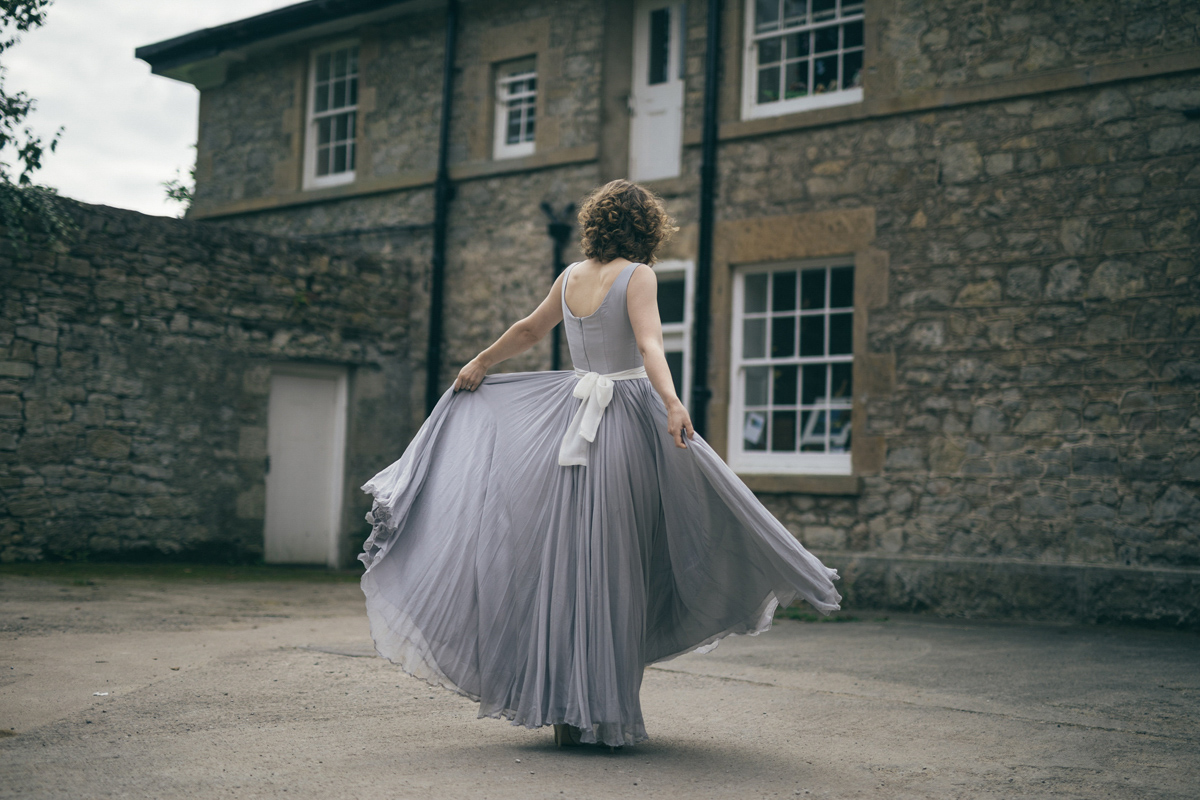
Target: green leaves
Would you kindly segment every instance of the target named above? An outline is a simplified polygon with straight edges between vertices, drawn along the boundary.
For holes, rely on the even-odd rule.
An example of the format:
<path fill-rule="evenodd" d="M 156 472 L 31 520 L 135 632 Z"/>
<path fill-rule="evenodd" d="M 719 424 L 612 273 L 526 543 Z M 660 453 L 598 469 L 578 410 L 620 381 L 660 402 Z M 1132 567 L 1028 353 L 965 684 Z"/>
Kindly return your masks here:
<path fill-rule="evenodd" d="M 46 235 L 53 241 L 63 238 L 74 229 L 74 223 L 64 212 L 53 189 L 36 185 L 33 178 L 47 153 L 53 153 L 63 132 L 60 127 L 47 142 L 24 123 L 35 108 L 37 101 L 24 92 L 8 93 L 4 86 L 5 71 L 0 65 L 0 224 L 6 228 L 9 238 L 17 242 L 27 242 L 32 234 Z M 0 56 L 19 41 L 19 34 L 40 26 L 44 23 L 51 0 L 0 0 Z M 15 149 L 15 164 L 9 161 L 8 150 Z"/>

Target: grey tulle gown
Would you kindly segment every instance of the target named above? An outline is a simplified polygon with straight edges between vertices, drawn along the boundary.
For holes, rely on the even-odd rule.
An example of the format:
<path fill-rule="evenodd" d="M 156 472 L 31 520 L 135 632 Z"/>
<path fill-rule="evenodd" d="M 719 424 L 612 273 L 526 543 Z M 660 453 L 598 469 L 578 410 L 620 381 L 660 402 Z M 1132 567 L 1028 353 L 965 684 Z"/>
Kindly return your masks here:
<path fill-rule="evenodd" d="M 580 403 L 572 394 L 579 377 L 572 371 L 488 375 L 476 391 L 446 392 L 401 458 L 363 485 L 376 501 L 368 519 L 374 526 L 360 559 L 367 566 L 361 582 L 376 650 L 411 674 L 479 701 L 479 716 L 504 717 L 529 728 L 563 722 L 582 728 L 584 741 L 626 746 L 647 738 L 638 695 L 645 665 L 714 645 L 727 634 L 754 634 L 769 628 L 775 607 L 801 597 L 824 613 L 838 608 L 837 575 L 801 546 L 698 435 L 679 450 L 668 433 L 665 407 L 647 378 L 614 381 L 614 394 L 587 452 L 588 466 L 559 466 L 559 444 Z M 579 319 L 562 303 L 567 338 L 575 368 L 605 374 L 642 366 L 625 301 L 632 265 L 621 273 L 595 313 Z"/>

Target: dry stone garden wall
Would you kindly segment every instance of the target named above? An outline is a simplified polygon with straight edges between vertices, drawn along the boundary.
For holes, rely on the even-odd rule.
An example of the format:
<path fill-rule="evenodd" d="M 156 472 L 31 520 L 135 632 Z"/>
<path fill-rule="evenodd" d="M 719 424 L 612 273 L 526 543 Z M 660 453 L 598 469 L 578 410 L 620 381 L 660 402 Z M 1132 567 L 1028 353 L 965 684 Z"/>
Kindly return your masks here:
<path fill-rule="evenodd" d="M 337 254 L 312 245 L 219 227 L 64 201 L 79 224 L 79 232 L 56 246 L 36 241 L 19 251 L 3 236 L 0 246 L 0 560 L 186 558 L 252 562 L 262 557 L 268 392 L 273 365 L 293 363 L 339 365 L 350 369 L 350 406 L 343 535 L 346 562 L 366 531 L 361 519 L 368 506 L 354 487 L 400 452 L 419 424 L 421 382 L 411 380 L 407 344 L 409 263 L 394 257 Z"/>

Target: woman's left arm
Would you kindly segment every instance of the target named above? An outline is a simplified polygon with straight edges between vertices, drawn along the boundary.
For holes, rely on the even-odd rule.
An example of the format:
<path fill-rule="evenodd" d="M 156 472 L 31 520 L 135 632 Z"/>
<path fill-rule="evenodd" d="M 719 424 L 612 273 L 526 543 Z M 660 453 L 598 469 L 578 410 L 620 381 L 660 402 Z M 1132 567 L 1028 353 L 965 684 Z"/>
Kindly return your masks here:
<path fill-rule="evenodd" d="M 646 265 L 639 265 L 630 277 L 627 293 L 628 313 L 649 380 L 662 399 L 668 413 L 668 431 L 675 441 L 677 447 L 686 448 L 684 436 L 689 439 L 694 437 L 693 425 L 688 411 L 676 394 L 670 370 L 665 357 L 660 318 L 657 303 L 657 280 L 653 270 Z"/>
<path fill-rule="evenodd" d="M 555 281 L 547 296 L 533 313 L 515 323 L 495 342 L 462 368 L 454 383 L 454 391 L 465 389 L 473 391 L 479 386 L 489 368 L 500 362 L 527 350 L 543 338 L 557 324 L 562 321 L 561 292 L 564 272 Z"/>

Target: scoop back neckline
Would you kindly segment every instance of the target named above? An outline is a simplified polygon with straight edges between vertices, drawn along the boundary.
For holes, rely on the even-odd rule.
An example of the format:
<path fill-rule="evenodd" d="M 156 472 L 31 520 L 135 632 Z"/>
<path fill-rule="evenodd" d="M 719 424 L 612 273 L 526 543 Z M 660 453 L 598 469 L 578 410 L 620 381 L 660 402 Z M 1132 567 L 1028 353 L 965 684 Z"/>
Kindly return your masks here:
<path fill-rule="evenodd" d="M 569 278 L 569 273 L 582 262 L 576 262 L 570 266 L 564 279 L 562 290 L 562 304 L 566 311 L 574 318 L 578 320 L 584 320 L 595 316 L 602 309 L 612 293 L 618 281 L 627 269 L 639 267 L 640 262 L 634 262 L 622 269 L 611 285 L 594 311 L 585 316 L 580 316 L 571 310 L 565 296 L 566 289 Z"/>

